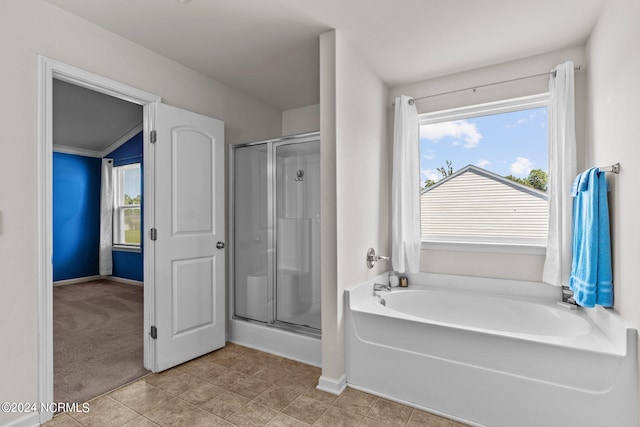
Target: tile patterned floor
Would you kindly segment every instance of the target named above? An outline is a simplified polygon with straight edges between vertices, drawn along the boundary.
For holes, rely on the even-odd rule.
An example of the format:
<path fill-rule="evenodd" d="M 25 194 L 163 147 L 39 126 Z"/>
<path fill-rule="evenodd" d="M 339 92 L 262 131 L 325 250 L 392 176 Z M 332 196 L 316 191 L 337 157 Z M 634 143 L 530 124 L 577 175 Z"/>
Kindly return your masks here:
<path fill-rule="evenodd" d="M 86 413 L 62 413 L 46 424 L 47 427 L 110 426 L 144 427 L 149 426 L 292 426 L 323 426 L 330 427 L 351 426 L 374 427 L 404 426 L 409 427 L 463 427 L 463 424 L 352 389 L 348 388 L 339 396 L 320 391 L 315 388 L 321 372 L 318 368 L 229 343 L 226 347 L 161 373 L 149 375 L 133 383 L 90 401 L 90 411 Z"/>

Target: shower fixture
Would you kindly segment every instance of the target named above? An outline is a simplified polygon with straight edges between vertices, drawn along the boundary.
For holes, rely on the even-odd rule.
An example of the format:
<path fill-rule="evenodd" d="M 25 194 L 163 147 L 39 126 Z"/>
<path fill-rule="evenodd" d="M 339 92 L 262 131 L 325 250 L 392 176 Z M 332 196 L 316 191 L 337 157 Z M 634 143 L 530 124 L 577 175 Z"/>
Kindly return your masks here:
<path fill-rule="evenodd" d="M 296 175 L 295 181 L 303 181 L 304 174 L 304 170 L 300 169 L 301 170 L 297 170 Z"/>

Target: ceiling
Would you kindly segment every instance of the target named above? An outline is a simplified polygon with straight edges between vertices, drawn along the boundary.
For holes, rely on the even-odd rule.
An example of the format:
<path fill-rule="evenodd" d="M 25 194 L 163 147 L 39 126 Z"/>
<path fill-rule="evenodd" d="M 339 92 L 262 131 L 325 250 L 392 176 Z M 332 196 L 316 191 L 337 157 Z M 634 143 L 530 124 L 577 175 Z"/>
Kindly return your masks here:
<path fill-rule="evenodd" d="M 82 154 L 103 157 L 117 147 L 118 143 L 123 143 L 142 130 L 143 114 L 142 106 L 68 83 L 54 78 L 53 85 L 53 143 L 56 150 L 61 151 L 70 148 L 82 149 Z"/>
<path fill-rule="evenodd" d="M 334 28 L 340 30 L 347 41 L 382 79 L 390 87 L 504 62 L 583 44 L 594 26 L 604 0 L 270 0 L 46 0 L 51 3 L 208 76 L 283 110 L 319 103 L 319 34 Z"/>

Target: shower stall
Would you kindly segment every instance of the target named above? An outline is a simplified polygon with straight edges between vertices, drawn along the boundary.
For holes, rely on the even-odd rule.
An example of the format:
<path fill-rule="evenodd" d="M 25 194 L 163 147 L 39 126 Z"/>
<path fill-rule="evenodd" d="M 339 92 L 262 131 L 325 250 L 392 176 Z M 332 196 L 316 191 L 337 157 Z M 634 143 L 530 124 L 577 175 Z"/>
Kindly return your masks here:
<path fill-rule="evenodd" d="M 250 324 L 254 326 L 288 332 L 314 339 L 320 336 L 321 326 L 320 307 L 320 143 L 318 132 L 279 139 L 231 146 L 231 188 L 230 192 L 231 220 L 231 292 L 230 313 L 236 329 L 231 328 L 232 335 Z M 250 338 L 231 337 L 237 341 L 251 345 Z M 238 321 L 246 324 L 238 327 Z M 262 345 L 253 343 L 256 348 Z M 266 329 L 259 331 L 264 334 Z"/>

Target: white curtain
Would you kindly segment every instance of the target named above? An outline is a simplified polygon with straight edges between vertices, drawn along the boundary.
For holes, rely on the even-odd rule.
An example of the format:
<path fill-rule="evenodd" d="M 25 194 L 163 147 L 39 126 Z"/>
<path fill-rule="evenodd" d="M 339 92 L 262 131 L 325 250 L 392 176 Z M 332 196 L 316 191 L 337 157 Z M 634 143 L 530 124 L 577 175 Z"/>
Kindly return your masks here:
<path fill-rule="evenodd" d="M 557 286 L 567 286 L 571 267 L 572 231 L 572 200 L 570 192 L 573 181 L 577 173 L 576 158 L 575 118 L 574 97 L 574 63 L 569 61 L 556 67 L 555 74 L 551 76 L 549 86 L 551 98 L 549 113 L 550 134 L 549 149 L 549 183 L 548 187 L 549 203 L 549 218 L 548 237 L 543 276 L 543 282 Z"/>
<path fill-rule="evenodd" d="M 393 269 L 401 273 L 407 272 L 412 273 L 419 271 L 420 253 L 420 181 L 419 158 L 419 127 L 417 111 L 412 99 L 404 95 L 395 99 L 394 139 L 393 146 L 392 205 L 392 250 L 391 259 Z"/>
<path fill-rule="evenodd" d="M 113 184 L 113 159 L 102 159 L 101 188 L 101 199 L 100 210 L 101 214 L 100 223 L 99 271 L 100 276 L 108 276 L 112 274 L 112 268 L 113 216 L 114 191 Z"/>

